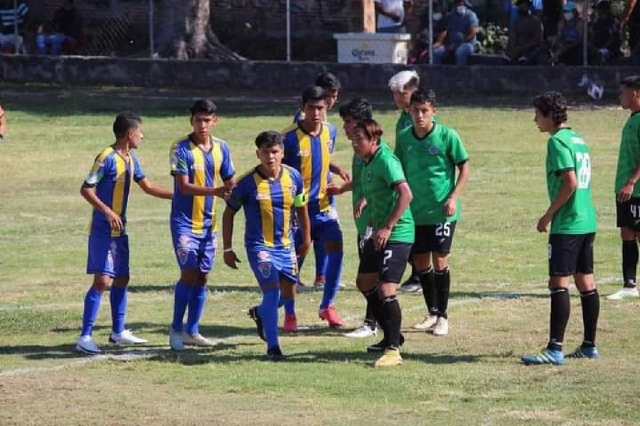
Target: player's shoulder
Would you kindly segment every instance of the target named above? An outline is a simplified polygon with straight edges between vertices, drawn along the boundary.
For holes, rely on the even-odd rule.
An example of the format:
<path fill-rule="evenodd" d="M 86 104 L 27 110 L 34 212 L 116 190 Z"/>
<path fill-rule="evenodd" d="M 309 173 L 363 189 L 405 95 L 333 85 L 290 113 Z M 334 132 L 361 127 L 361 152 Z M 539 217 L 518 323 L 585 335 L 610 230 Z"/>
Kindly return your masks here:
<path fill-rule="evenodd" d="M 285 139 L 289 137 L 296 132 L 299 128 L 298 122 L 297 121 L 293 123 L 284 128 L 281 132 L 281 133 Z"/>
<path fill-rule="evenodd" d="M 212 136 L 211 135 L 211 139 L 212 143 L 220 145 L 222 147 L 228 148 L 228 144 L 225 140 Z"/>
<path fill-rule="evenodd" d="M 112 159 L 116 152 L 111 146 L 109 146 L 105 148 L 96 156 L 95 161 L 98 162 L 104 162 L 109 160 Z"/>
<path fill-rule="evenodd" d="M 254 181 L 254 176 L 256 172 L 256 168 L 254 167 L 248 170 L 247 170 L 241 174 L 240 175 L 236 180 L 236 187 L 241 188 L 246 188 L 247 185 L 253 185 Z"/>
<path fill-rule="evenodd" d="M 288 165 L 282 164 L 282 166 L 286 172 L 288 172 L 292 177 L 292 178 L 301 180 L 302 178 L 301 174 L 294 168 Z"/>
<path fill-rule="evenodd" d="M 413 138 L 413 126 L 408 126 L 398 131 L 397 136 L 397 140 L 399 141 Z"/>
<path fill-rule="evenodd" d="M 171 152 L 177 151 L 179 149 L 190 149 L 190 146 L 191 140 L 188 136 L 186 137 L 180 138 L 176 140 L 171 144 L 170 149 Z"/>

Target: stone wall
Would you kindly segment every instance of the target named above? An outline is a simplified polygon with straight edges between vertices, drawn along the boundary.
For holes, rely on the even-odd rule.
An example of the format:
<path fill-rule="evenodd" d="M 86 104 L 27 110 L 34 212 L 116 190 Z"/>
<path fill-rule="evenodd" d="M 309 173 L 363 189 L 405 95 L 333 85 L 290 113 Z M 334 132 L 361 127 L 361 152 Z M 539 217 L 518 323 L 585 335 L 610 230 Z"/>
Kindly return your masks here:
<path fill-rule="evenodd" d="M 51 83 L 65 85 L 106 85 L 151 87 L 255 89 L 269 90 L 303 88 L 313 81 L 319 72 L 330 71 L 336 74 L 348 91 L 367 92 L 386 90 L 388 79 L 395 73 L 408 67 L 402 65 L 380 64 L 298 63 L 249 61 L 222 63 L 207 61 L 188 61 L 109 58 L 15 56 L 0 56 L 0 81 Z M 567 93 L 585 93 L 577 84 L 585 71 L 603 83 L 609 95 L 617 92 L 620 79 L 639 71 L 633 67 L 557 67 L 475 66 L 461 67 L 447 66 L 415 67 L 431 89 L 442 92 L 458 92 L 484 94 L 490 96 L 529 94 L 547 90 L 558 90 Z"/>

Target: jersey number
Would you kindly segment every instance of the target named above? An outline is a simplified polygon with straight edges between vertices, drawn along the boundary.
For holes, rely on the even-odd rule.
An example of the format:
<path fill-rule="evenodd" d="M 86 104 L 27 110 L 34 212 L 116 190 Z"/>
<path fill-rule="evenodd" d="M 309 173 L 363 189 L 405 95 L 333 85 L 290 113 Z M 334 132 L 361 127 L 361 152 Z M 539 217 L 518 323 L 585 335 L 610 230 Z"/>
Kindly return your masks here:
<path fill-rule="evenodd" d="M 446 223 L 440 223 L 436 225 L 435 231 L 435 235 L 438 237 L 449 237 L 451 232 L 450 227 L 450 223 L 448 222 L 444 222 Z"/>
<path fill-rule="evenodd" d="M 383 262 L 383 266 L 386 266 L 387 264 L 387 262 L 392 256 L 393 255 L 392 250 L 385 250 L 384 253 Z"/>
<path fill-rule="evenodd" d="M 576 153 L 576 157 L 578 164 L 578 174 L 577 178 L 578 182 L 578 189 L 585 189 L 589 187 L 591 176 L 591 166 L 590 157 L 588 153 L 583 153 Z"/>

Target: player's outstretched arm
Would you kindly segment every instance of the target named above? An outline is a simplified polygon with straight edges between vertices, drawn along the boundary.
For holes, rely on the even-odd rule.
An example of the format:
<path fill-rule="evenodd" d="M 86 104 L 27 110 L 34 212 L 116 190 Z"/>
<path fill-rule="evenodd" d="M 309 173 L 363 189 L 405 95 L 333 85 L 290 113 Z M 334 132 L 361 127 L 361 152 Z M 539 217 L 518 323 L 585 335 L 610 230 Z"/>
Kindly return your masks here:
<path fill-rule="evenodd" d="M 296 213 L 298 221 L 303 238 L 303 242 L 296 247 L 296 253 L 299 259 L 304 259 L 308 253 L 311 245 L 310 220 L 307 205 L 305 204 L 304 206 L 296 207 Z"/>
<path fill-rule="evenodd" d="M 330 195 L 340 195 L 344 193 L 344 192 L 348 192 L 352 190 L 353 183 L 352 182 L 348 182 L 341 186 L 334 183 L 329 184 L 327 188 L 327 193 Z"/>
<path fill-rule="evenodd" d="M 334 163 L 330 163 L 330 171 L 335 174 L 339 175 L 342 180 L 346 183 L 352 182 L 351 181 L 351 177 L 350 173 L 346 170 L 341 168 L 335 164 Z"/>
<path fill-rule="evenodd" d="M 240 262 L 232 248 L 232 244 L 234 225 L 234 219 L 236 211 L 227 206 L 223 214 L 222 234 L 223 238 L 223 259 L 225 264 L 232 269 L 238 269 L 237 264 Z"/>
<path fill-rule="evenodd" d="M 578 183 L 576 174 L 574 169 L 570 169 L 561 172 L 560 176 L 562 181 L 560 190 L 555 198 L 552 202 L 547 211 L 539 220 L 536 228 L 540 232 L 547 232 L 547 227 L 551 222 L 555 213 L 569 200 L 576 190 Z"/>
<path fill-rule="evenodd" d="M 80 190 L 81 195 L 96 209 L 104 213 L 113 231 L 121 232 L 123 228 L 122 218 L 112 210 L 104 203 L 99 199 L 96 193 L 95 186 L 88 185 L 84 182 Z"/>
<path fill-rule="evenodd" d="M 210 187 L 205 187 L 196 185 L 189 183 L 187 175 L 180 174 L 176 174 L 175 178 L 178 190 L 181 194 L 195 196 L 211 196 L 211 195 L 226 199 L 231 191 L 231 187 L 224 186 L 216 188 Z"/>
<path fill-rule="evenodd" d="M 152 196 L 159 198 L 166 199 L 172 199 L 173 192 L 162 187 L 155 185 L 150 182 L 148 178 L 144 178 L 137 183 L 145 193 Z"/>

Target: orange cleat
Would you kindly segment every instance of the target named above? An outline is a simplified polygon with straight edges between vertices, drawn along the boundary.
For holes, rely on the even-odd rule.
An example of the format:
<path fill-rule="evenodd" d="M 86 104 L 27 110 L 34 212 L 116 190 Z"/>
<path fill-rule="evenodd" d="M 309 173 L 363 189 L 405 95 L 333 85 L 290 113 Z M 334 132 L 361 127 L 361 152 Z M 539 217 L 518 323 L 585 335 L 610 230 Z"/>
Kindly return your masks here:
<path fill-rule="evenodd" d="M 319 310 L 319 318 L 328 322 L 329 326 L 333 328 L 337 327 L 341 327 L 343 324 L 342 320 L 337 313 L 334 306 L 330 305 L 328 308 Z"/>
<path fill-rule="evenodd" d="M 285 316 L 283 330 L 290 333 L 297 332 L 297 319 L 295 314 L 290 314 Z"/>

